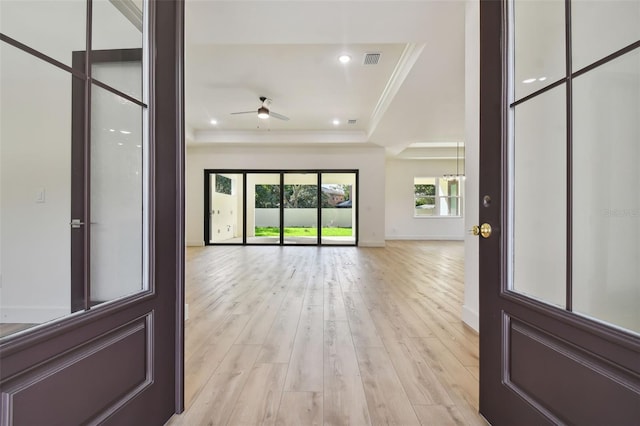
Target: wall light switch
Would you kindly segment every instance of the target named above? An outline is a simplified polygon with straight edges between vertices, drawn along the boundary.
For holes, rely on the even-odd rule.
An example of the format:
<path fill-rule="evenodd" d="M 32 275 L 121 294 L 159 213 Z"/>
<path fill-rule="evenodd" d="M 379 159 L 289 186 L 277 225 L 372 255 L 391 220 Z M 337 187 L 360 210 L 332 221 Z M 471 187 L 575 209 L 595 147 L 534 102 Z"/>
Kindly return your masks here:
<path fill-rule="evenodd" d="M 45 188 L 41 188 L 37 190 L 36 195 L 36 200 L 35 198 L 36 203 L 45 203 L 46 199 L 45 194 L 46 196 L 46 192 Z"/>

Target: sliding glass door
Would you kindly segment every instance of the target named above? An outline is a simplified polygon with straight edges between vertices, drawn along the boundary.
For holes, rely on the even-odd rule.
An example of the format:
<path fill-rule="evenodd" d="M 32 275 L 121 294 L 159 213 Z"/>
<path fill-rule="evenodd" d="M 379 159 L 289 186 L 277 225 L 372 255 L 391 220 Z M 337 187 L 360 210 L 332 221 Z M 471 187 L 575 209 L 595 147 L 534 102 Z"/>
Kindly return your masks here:
<path fill-rule="evenodd" d="M 321 239 L 322 244 L 354 245 L 356 242 L 356 186 L 356 173 L 321 173 L 321 216 L 322 220 Z"/>
<path fill-rule="evenodd" d="M 284 173 L 283 211 L 284 219 L 284 226 L 283 239 L 284 244 L 318 244 L 318 173 Z"/>
<path fill-rule="evenodd" d="M 281 171 L 265 170 L 205 170 L 205 217 L 204 224 L 205 244 L 326 245 L 357 245 L 357 194 L 358 170 L 332 170 L 328 171 L 312 170 Z"/>
<path fill-rule="evenodd" d="M 279 245 L 281 242 L 281 215 L 280 211 L 281 203 L 281 173 L 246 173 L 247 186 L 246 209 L 246 244 L 262 244 Z"/>
<path fill-rule="evenodd" d="M 241 173 L 210 173 L 208 176 L 208 225 L 209 225 L 207 234 L 209 243 L 241 244 L 243 241 L 243 223 L 244 175 Z"/>

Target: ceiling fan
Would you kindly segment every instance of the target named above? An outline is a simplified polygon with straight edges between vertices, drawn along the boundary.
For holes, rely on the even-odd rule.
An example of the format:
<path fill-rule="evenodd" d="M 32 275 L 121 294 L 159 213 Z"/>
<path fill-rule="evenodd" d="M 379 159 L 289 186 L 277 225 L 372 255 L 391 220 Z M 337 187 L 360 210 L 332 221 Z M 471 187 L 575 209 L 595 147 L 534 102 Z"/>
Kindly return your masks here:
<path fill-rule="evenodd" d="M 262 119 L 266 119 L 270 117 L 273 117 L 281 120 L 288 121 L 290 118 L 269 110 L 272 100 L 263 96 L 259 98 L 262 104 L 257 110 L 237 112 L 232 112 L 231 115 L 246 114 L 254 114 L 257 112 L 258 117 Z"/>

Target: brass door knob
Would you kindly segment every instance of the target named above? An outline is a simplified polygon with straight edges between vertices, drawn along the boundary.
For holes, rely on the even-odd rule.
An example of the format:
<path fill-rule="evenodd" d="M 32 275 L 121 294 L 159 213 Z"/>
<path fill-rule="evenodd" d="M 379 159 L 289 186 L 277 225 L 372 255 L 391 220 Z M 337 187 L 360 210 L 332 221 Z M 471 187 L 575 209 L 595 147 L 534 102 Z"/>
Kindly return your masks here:
<path fill-rule="evenodd" d="M 490 227 L 492 226 L 487 223 L 485 223 L 480 226 L 474 225 L 472 229 L 472 233 L 476 236 L 480 235 L 485 239 L 490 237 L 492 232 L 492 228 Z"/>

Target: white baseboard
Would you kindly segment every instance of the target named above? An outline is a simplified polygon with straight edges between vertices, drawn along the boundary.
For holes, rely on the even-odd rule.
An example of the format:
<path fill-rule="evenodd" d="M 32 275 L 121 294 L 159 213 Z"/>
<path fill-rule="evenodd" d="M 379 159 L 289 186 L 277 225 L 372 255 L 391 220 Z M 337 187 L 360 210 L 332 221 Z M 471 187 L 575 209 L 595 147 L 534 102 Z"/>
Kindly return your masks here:
<path fill-rule="evenodd" d="M 439 241 L 464 241 L 464 236 L 439 235 L 389 235 L 384 238 L 387 240 L 401 240 L 432 241 L 430 240 Z"/>
<path fill-rule="evenodd" d="M 464 323 L 465 323 L 477 332 L 479 332 L 479 314 L 465 305 L 463 305 L 462 310 L 461 317 Z"/>
<path fill-rule="evenodd" d="M 201 247 L 205 246 L 204 241 L 187 241 L 186 244 L 186 246 L 191 247 Z"/>
<path fill-rule="evenodd" d="M 0 308 L 0 318 L 3 323 L 15 323 L 38 324 L 46 322 L 66 316 L 70 314 L 70 307 L 52 306 L 41 307 L 25 306 L 4 306 Z"/>
<path fill-rule="evenodd" d="M 359 241 L 358 244 L 358 246 L 363 247 L 385 247 L 385 241 Z"/>

